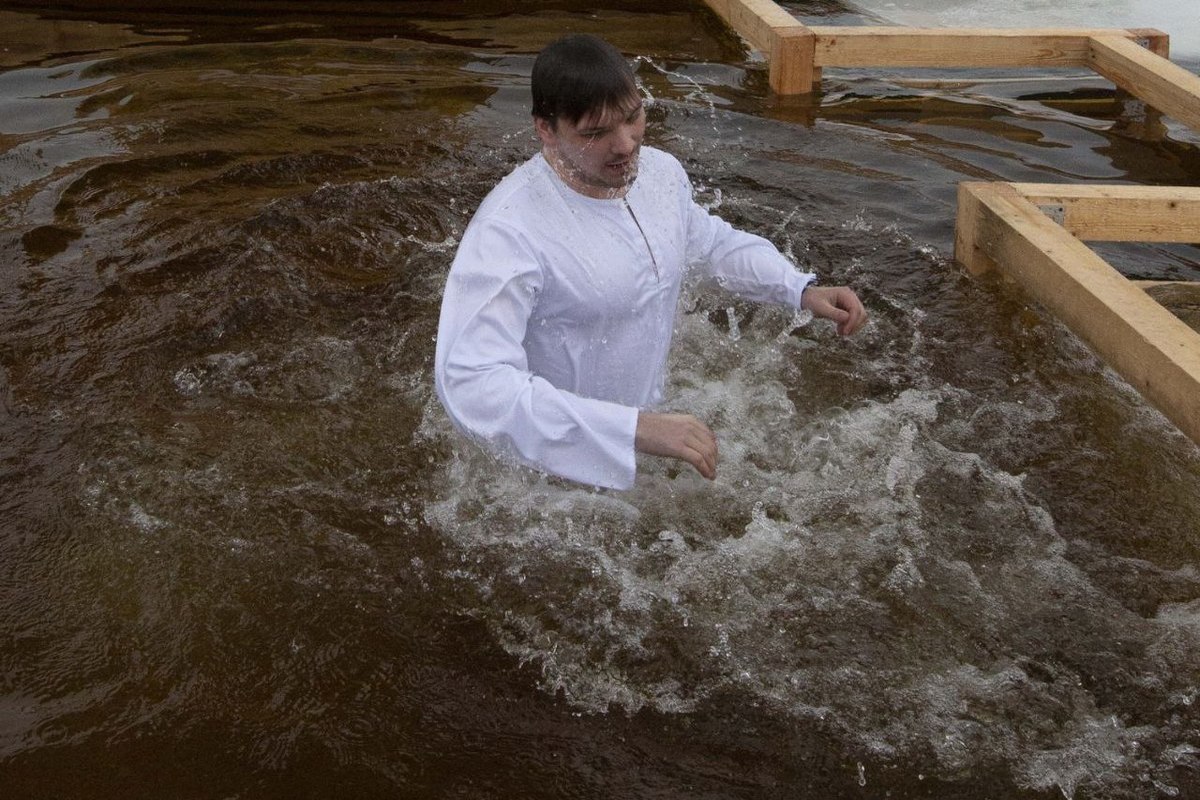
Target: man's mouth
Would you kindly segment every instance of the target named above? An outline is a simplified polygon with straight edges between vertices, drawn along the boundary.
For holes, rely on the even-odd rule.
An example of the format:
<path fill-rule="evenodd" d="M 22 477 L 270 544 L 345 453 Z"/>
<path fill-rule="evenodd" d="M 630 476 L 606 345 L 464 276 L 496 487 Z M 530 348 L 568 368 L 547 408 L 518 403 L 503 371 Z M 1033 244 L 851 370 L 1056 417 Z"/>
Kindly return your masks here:
<path fill-rule="evenodd" d="M 607 170 L 625 175 L 635 172 L 637 167 L 638 161 L 637 156 L 626 158 L 608 163 L 606 166 Z"/>

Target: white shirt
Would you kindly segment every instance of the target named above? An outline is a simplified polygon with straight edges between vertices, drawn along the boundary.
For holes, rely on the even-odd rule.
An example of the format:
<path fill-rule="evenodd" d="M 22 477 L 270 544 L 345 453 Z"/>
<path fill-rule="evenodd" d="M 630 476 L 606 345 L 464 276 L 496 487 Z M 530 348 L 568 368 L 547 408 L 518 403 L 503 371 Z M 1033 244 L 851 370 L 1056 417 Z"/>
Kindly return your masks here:
<path fill-rule="evenodd" d="M 802 290 L 815 276 L 799 272 L 767 239 L 737 230 L 694 203 L 691 185 L 679 161 L 665 152 L 643 146 L 637 176 L 623 199 L 590 199 L 567 186 L 540 153 L 510 173 L 484 199 L 465 232 L 450 271 L 441 310 L 435 360 L 435 390 L 454 424 L 492 450 L 563 477 L 608 488 L 629 489 L 635 478 L 634 436 L 639 412 L 662 402 L 666 363 L 681 284 L 687 270 L 699 268 L 742 297 L 799 307 Z"/>

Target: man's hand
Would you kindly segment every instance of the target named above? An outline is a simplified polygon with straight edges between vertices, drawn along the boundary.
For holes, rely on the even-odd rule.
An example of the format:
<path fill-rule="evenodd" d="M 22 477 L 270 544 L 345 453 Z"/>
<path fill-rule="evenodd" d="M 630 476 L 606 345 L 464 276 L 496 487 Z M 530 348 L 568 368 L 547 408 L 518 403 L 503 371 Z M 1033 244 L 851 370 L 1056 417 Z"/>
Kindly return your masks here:
<path fill-rule="evenodd" d="M 715 435 L 706 425 L 691 415 L 640 412 L 635 433 L 635 450 L 649 454 L 674 458 L 688 462 L 705 478 L 713 480 L 716 474 L 717 442 Z"/>
<path fill-rule="evenodd" d="M 831 320 L 837 325 L 838 335 L 847 336 L 859 330 L 867 322 L 867 314 L 860 300 L 850 288 L 843 286 L 830 287 L 816 286 L 809 286 L 802 292 L 801 307 L 812 312 L 814 316 Z"/>

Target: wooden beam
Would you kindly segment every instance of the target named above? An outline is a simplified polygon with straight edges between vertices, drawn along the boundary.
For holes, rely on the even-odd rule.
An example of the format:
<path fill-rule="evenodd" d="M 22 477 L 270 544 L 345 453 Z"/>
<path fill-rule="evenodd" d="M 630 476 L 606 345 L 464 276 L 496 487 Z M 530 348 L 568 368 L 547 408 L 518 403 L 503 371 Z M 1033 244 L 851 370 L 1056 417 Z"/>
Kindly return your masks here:
<path fill-rule="evenodd" d="M 705 0 L 708 6 L 749 43 L 768 55 L 770 87 L 779 94 L 809 94 L 819 82 L 821 67 L 965 67 L 976 68 L 1019 67 L 1090 67 L 1137 97 L 1195 129 L 1200 129 L 1200 78 L 1164 59 L 1170 39 L 1156 29 L 928 29 L 881 26 L 835 26 L 807 27 L 772 0 Z"/>
<path fill-rule="evenodd" d="M 769 54 L 769 84 L 776 93 L 783 95 L 790 95 L 811 93 L 820 80 L 820 74 L 814 65 L 815 37 L 807 28 L 794 28 L 776 29 L 774 43 Z"/>
<path fill-rule="evenodd" d="M 1192 439 L 1200 444 L 1200 335 L 1127 280 L 1080 241 L 1066 232 L 1009 184 L 964 183 L 959 187 L 973 195 L 979 213 L 972 236 L 984 255 L 1022 285 L 1040 303 L 1060 319 L 1102 356 L 1109 364 Z"/>
<path fill-rule="evenodd" d="M 768 55 L 770 87 L 779 95 L 809 94 L 820 79 L 820 71 L 814 67 L 815 36 L 812 31 L 771 0 L 705 0 L 708 5 L 729 25 L 751 44 Z"/>
<path fill-rule="evenodd" d="M 1163 58 L 1169 58 L 1169 35 L 1160 30 L 1152 28 L 1134 28 L 1127 31 L 1133 40 L 1155 54 Z"/>
<path fill-rule="evenodd" d="M 1131 32 L 1115 29 L 994 29 L 990 28 L 932 29 L 874 26 L 854 27 L 818 26 L 810 29 L 816 34 L 815 64 L 820 67 L 924 67 L 933 68 L 956 67 L 1084 67 L 1089 65 L 1091 38 L 1098 36 L 1111 37 L 1134 37 Z"/>
<path fill-rule="evenodd" d="M 758 50 L 770 55 L 774 47 L 778 30 L 793 28 L 807 29 L 798 20 L 772 0 L 705 0 L 706 4 L 732 28 Z"/>
<path fill-rule="evenodd" d="M 1200 77 L 1147 50 L 1131 40 L 1117 36 L 1096 36 L 1091 38 L 1089 65 L 1097 72 L 1157 109 L 1200 131 Z"/>
<path fill-rule="evenodd" d="M 1200 243 L 1200 187 L 1076 186 L 1056 184 L 1019 184 L 1012 184 L 1018 192 L 1044 211 L 1061 211 L 1061 220 L 1055 220 L 1071 234 L 1084 241 L 1119 241 Z"/>
<path fill-rule="evenodd" d="M 954 250 L 954 258 L 972 274 L 977 276 L 995 269 L 997 265 L 987 256 L 979 230 L 983 218 L 984 208 L 979 196 L 982 191 L 992 184 L 975 182 L 961 182 L 958 187 Z"/>

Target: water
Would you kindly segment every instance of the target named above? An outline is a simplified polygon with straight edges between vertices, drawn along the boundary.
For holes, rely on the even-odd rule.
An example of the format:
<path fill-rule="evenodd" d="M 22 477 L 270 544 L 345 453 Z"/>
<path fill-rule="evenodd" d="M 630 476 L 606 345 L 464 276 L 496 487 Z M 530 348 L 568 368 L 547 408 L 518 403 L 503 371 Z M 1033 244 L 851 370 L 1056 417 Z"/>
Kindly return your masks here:
<path fill-rule="evenodd" d="M 1195 447 L 1014 286 L 964 277 L 951 261 L 955 184 L 963 178 L 1196 185 L 1199 137 L 1169 120 L 1131 114 L 1105 84 L 1081 72 L 908 74 L 829 70 L 820 102 L 768 97 L 763 63 L 694 3 L 562 3 L 493 10 L 486 4 L 364 4 L 352 15 L 315 6 L 284 20 L 268 7 L 141 14 L 103 7 L 38 16 L 7 3 L 1 122 L 0 278 L 0 781 L 7 797 L 531 797 L 1109 798 L 1200 797 L 1200 461 Z M 707 419 L 721 439 L 720 479 L 709 485 L 670 462 L 645 459 L 633 493 L 599 493 L 498 465 L 453 434 L 433 395 L 429 372 L 443 277 L 472 208 L 495 181 L 532 152 L 525 79 L 538 44 L 563 29 L 600 31 L 631 54 L 651 99 L 649 140 L 684 157 L 706 204 L 864 296 L 874 321 L 850 342 L 799 316 L 693 287 L 682 305 L 670 381 L 677 404 Z M 1127 275 L 1200 279 L 1200 251 L 1186 246 L 1122 245 L 1103 250 Z M 825 2 L 790 6 L 808 20 L 866 21 L 855 10 Z"/>

